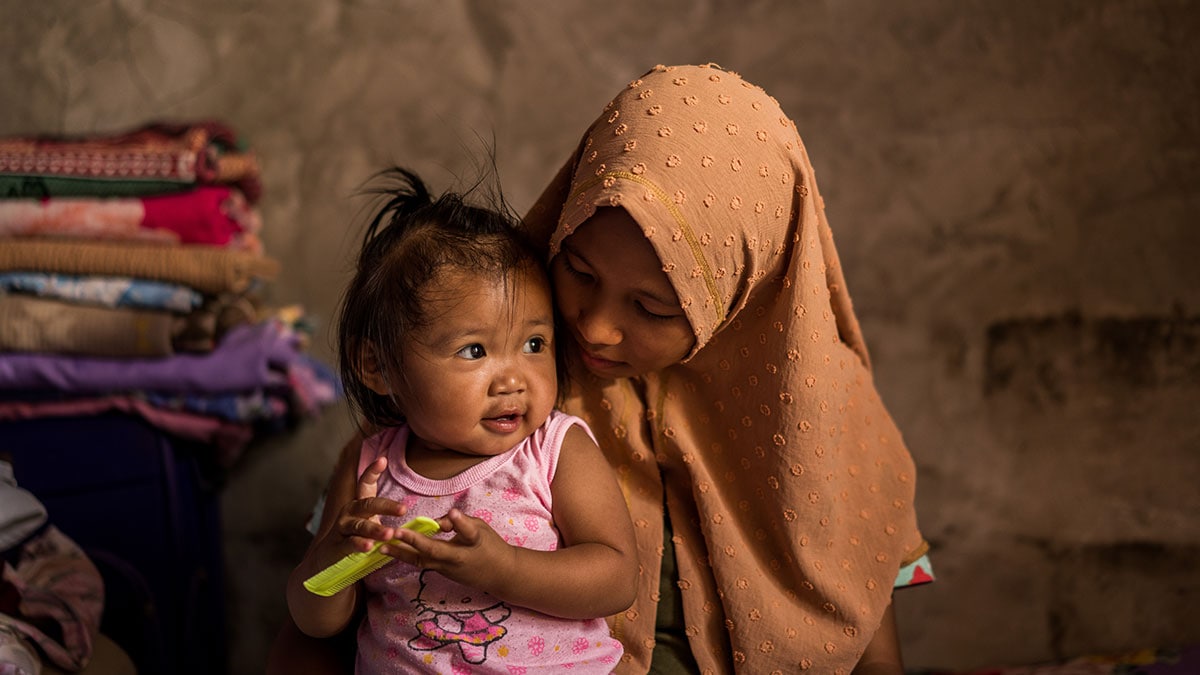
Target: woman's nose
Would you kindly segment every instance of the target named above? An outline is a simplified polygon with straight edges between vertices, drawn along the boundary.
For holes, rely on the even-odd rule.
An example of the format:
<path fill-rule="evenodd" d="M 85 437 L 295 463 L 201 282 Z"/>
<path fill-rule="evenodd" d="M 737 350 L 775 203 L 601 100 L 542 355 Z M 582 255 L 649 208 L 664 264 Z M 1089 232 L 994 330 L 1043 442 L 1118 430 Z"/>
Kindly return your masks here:
<path fill-rule="evenodd" d="M 612 346 L 620 343 L 622 339 L 622 333 L 617 323 L 613 321 L 610 312 L 604 311 L 604 307 L 592 306 L 594 307 L 581 309 L 577 315 L 576 330 L 584 342 L 593 347 L 604 346 Z"/>

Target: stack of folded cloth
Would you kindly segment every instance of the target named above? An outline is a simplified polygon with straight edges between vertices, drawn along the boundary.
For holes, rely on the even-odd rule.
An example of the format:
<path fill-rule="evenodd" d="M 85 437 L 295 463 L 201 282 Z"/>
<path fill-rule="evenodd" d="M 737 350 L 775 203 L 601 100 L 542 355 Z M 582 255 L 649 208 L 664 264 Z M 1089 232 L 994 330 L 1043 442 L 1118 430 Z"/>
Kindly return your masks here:
<path fill-rule="evenodd" d="M 257 161 L 228 127 L 216 122 L 150 125 L 119 135 L 0 138 L 0 419 L 95 414 L 116 409 L 132 413 L 173 434 L 215 445 L 223 462 L 230 463 L 256 434 L 314 414 L 337 397 L 333 373 L 305 353 L 308 331 L 302 309 L 265 310 L 259 297 L 262 285 L 278 273 L 279 263 L 262 252 L 257 202 L 262 192 Z"/>

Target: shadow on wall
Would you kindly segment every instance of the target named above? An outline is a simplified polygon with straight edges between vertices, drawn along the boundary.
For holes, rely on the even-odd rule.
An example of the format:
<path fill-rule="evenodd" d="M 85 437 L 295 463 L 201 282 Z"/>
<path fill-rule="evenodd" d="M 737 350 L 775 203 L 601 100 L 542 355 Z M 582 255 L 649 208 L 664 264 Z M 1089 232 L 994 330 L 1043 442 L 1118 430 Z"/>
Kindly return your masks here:
<path fill-rule="evenodd" d="M 1012 458 L 1007 519 L 1012 526 L 1014 544 L 1026 549 L 1034 563 L 1027 570 L 1049 594 L 1042 604 L 1046 615 L 1029 617 L 1047 626 L 1051 653 L 1061 659 L 1095 651 L 1182 645 L 1196 638 L 1194 626 L 1182 617 L 1195 617 L 1200 603 L 1200 579 L 1196 573 L 1199 550 L 1191 534 L 1200 503 L 1195 481 L 1200 472 L 1196 418 L 1200 396 L 1200 317 L 1179 312 L 1169 316 L 1087 317 L 1073 313 L 992 323 L 986 335 L 985 386 L 989 415 Z"/>

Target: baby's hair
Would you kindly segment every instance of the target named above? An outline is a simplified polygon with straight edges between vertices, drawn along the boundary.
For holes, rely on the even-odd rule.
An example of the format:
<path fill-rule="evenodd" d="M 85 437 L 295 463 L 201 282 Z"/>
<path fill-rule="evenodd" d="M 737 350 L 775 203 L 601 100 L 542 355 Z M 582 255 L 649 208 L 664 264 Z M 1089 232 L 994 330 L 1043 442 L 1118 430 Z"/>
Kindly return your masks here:
<path fill-rule="evenodd" d="M 350 405 L 366 423 L 377 427 L 402 425 L 406 418 L 393 396 L 379 395 L 365 384 L 362 373 L 364 354 L 370 349 L 383 380 L 392 384 L 403 376 L 402 346 L 407 335 L 437 319 L 426 312 L 426 302 L 431 296 L 430 282 L 443 270 L 460 270 L 495 276 L 499 281 L 524 273 L 544 274 L 536 251 L 519 228 L 519 224 L 498 190 L 482 196 L 491 204 L 480 206 L 466 203 L 465 196 L 479 194 L 478 184 L 464 193 L 446 192 L 435 198 L 418 175 L 399 166 L 377 173 L 366 193 L 378 195 L 383 203 L 366 228 L 354 276 L 343 296 L 338 326 L 338 367 Z"/>

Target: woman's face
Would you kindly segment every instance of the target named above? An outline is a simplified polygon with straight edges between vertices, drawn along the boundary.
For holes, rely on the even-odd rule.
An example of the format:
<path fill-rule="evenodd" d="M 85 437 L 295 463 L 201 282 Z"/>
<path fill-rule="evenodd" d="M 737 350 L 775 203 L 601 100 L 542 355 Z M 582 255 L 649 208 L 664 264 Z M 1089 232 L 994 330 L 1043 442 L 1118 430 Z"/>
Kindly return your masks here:
<path fill-rule="evenodd" d="M 631 216 L 621 208 L 601 208 L 562 242 L 561 250 L 550 264 L 556 301 L 567 328 L 579 348 L 582 363 L 595 375 L 607 378 L 631 377 L 662 369 L 678 362 L 691 351 L 695 340 L 691 326 L 653 248 Z"/>

